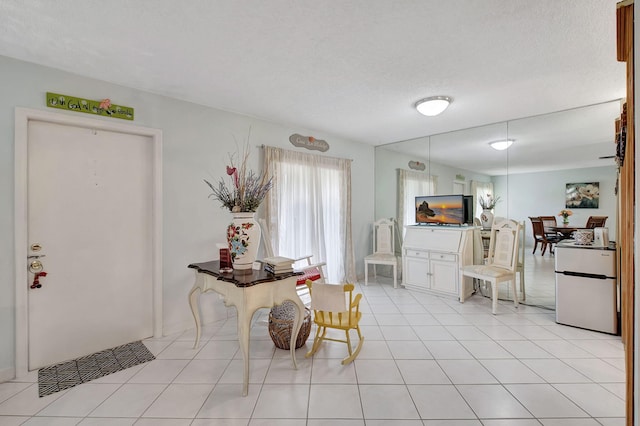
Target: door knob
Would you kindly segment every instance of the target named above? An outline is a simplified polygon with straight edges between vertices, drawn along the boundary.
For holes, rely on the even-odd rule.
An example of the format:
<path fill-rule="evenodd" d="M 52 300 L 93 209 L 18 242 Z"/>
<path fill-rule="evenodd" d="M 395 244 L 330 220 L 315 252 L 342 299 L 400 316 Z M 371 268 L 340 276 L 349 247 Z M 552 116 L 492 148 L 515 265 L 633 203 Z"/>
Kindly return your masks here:
<path fill-rule="evenodd" d="M 37 259 L 34 260 L 33 259 L 29 265 L 29 269 L 32 273 L 36 274 L 42 271 L 43 267 L 43 265 L 41 261 Z"/>

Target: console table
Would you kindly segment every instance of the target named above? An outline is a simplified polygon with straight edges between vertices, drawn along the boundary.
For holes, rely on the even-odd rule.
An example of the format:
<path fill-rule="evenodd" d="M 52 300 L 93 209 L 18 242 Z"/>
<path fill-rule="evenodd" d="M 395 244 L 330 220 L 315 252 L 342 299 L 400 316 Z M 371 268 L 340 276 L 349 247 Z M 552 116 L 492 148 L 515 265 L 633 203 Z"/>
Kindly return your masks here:
<path fill-rule="evenodd" d="M 297 272 L 281 274 L 272 274 L 265 271 L 254 270 L 225 273 L 220 273 L 219 260 L 201 263 L 194 263 L 187 266 L 195 270 L 196 274 L 195 283 L 189 294 L 189 301 L 196 325 L 196 337 L 194 348 L 198 347 L 201 334 L 201 327 L 198 300 L 200 294 L 205 292 L 214 291 L 223 296 L 225 306 L 235 306 L 238 314 L 238 338 L 243 357 L 244 365 L 243 396 L 248 395 L 249 363 L 249 344 L 251 320 L 255 311 L 261 308 L 270 308 L 287 300 L 292 301 L 297 307 L 294 320 L 290 344 L 290 352 L 294 366 L 297 370 L 295 354 L 296 340 L 304 318 L 305 307 L 296 291 L 297 276 L 303 273 Z"/>

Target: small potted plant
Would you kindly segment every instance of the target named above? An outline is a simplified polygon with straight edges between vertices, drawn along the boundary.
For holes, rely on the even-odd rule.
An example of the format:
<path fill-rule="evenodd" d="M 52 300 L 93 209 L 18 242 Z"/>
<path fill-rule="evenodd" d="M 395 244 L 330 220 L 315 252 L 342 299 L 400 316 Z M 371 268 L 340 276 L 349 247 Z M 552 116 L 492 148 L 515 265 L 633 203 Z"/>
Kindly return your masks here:
<path fill-rule="evenodd" d="M 571 216 L 573 214 L 571 210 L 566 209 L 562 209 L 559 213 L 558 216 L 561 216 L 563 220 L 563 224 L 566 225 L 569 223 L 569 216 Z"/>

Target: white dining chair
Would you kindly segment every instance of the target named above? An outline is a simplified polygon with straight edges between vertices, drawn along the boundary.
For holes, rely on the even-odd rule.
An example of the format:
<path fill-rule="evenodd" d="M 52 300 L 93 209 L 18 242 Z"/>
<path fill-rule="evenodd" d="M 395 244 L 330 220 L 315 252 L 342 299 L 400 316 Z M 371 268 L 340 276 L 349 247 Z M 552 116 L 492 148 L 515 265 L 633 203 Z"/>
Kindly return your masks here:
<path fill-rule="evenodd" d="M 368 270 L 370 264 L 374 266 L 374 276 L 377 277 L 376 265 L 388 265 L 392 267 L 393 273 L 393 287 L 397 288 L 397 273 L 399 261 L 395 253 L 395 223 L 394 219 L 380 219 L 373 224 L 373 253 L 364 257 L 365 274 L 365 285 L 368 285 Z"/>
<path fill-rule="evenodd" d="M 460 268 L 461 280 L 465 276 L 491 282 L 492 312 L 495 316 L 497 312 L 498 292 L 498 284 L 506 281 L 510 281 L 512 290 L 514 295 L 513 299 L 515 307 L 518 307 L 518 299 L 516 289 L 516 272 L 518 265 L 518 253 L 521 225 L 515 221 L 506 219 L 504 220 L 494 221 L 491 232 L 488 255 L 486 264 L 482 265 L 467 265 Z"/>

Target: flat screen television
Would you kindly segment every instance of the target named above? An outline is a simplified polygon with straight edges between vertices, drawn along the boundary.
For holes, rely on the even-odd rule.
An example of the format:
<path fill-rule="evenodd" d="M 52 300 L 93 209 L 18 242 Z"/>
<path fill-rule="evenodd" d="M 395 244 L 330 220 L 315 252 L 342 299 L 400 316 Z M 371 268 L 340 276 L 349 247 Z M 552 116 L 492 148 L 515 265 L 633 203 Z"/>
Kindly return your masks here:
<path fill-rule="evenodd" d="M 457 225 L 461 225 L 473 223 L 472 211 L 473 209 L 473 196 L 456 195 L 442 195 L 420 196 L 415 197 L 415 220 L 417 224 Z"/>
<path fill-rule="evenodd" d="M 464 223 L 469 225 L 473 225 L 474 224 L 474 220 L 473 211 L 474 201 L 473 196 L 469 195 L 464 195 L 463 197 L 464 217 Z"/>

